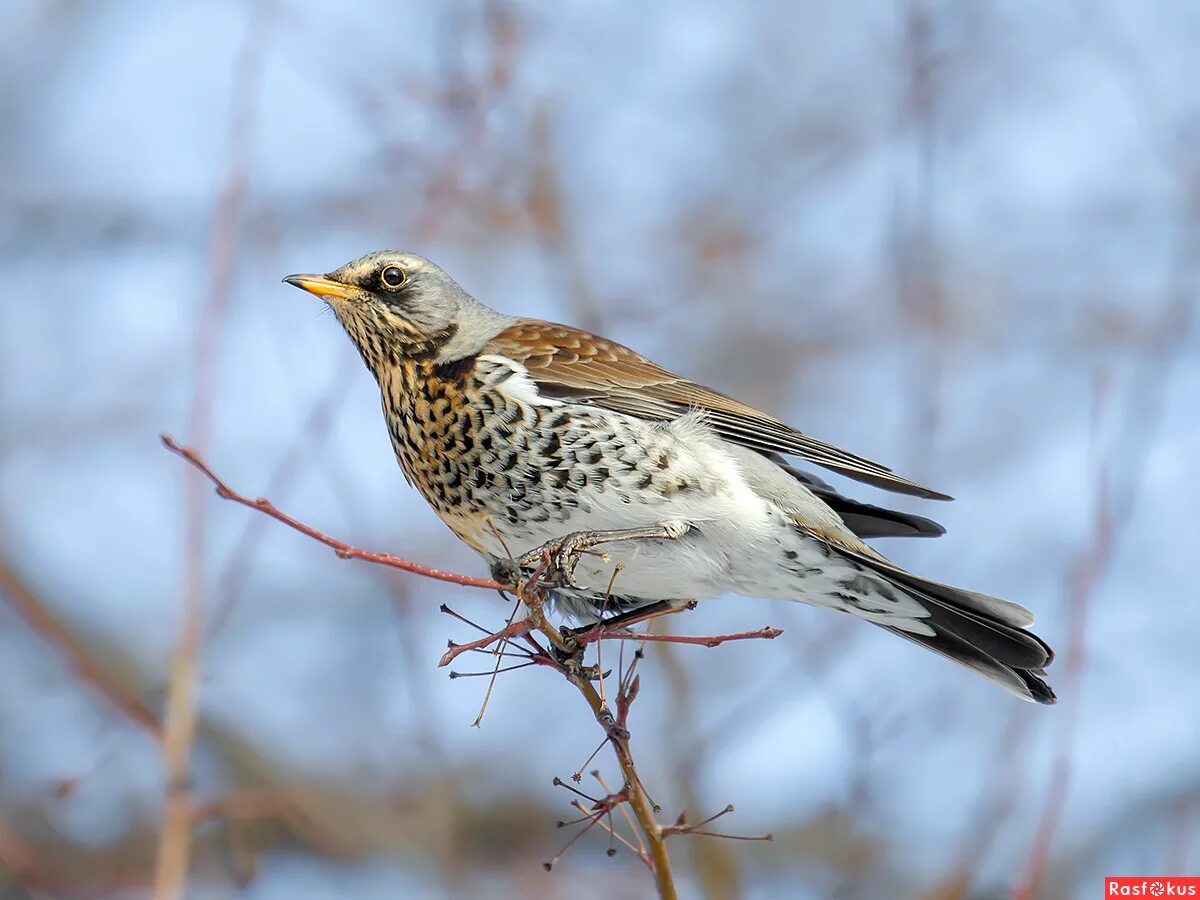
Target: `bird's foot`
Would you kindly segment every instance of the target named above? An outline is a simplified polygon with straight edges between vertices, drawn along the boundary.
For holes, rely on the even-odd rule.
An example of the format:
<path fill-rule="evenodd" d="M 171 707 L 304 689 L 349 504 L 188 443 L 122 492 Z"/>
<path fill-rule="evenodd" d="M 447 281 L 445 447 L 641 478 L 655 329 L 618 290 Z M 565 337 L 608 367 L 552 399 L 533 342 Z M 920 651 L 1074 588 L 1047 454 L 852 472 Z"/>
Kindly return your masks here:
<path fill-rule="evenodd" d="M 527 571 L 539 573 L 541 584 L 547 587 L 579 587 L 573 575 L 583 553 L 593 553 L 606 562 L 610 561 L 608 554 L 593 548 L 606 543 L 646 540 L 675 540 L 687 534 L 692 526 L 687 522 L 672 521 L 657 525 L 607 531 L 579 531 L 551 540 L 518 558 L 515 562 L 522 572 Z"/>
<path fill-rule="evenodd" d="M 579 629 L 560 629 L 563 634 L 565 641 L 562 649 L 551 644 L 550 649 L 554 658 L 570 675 L 592 681 L 599 681 L 611 674 L 611 670 L 602 672 L 598 664 L 589 666 L 583 664 L 584 647 L 576 644 L 573 636 L 583 632 Z"/>
<path fill-rule="evenodd" d="M 576 532 L 553 540 L 525 554 L 516 561 L 521 571 L 539 572 L 539 583 L 546 587 L 577 587 L 574 572 L 583 554 L 597 545 L 610 539 L 606 532 Z M 595 551 L 607 561 L 608 555 Z"/>

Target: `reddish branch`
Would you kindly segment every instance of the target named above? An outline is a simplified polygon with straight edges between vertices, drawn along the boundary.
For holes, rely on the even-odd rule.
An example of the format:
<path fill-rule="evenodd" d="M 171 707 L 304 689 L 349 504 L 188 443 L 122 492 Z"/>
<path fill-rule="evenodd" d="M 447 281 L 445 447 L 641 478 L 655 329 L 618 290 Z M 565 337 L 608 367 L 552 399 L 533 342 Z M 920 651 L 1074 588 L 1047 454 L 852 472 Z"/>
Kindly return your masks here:
<path fill-rule="evenodd" d="M 233 490 L 212 472 L 195 451 L 177 444 L 171 436 L 162 434 L 161 439 L 167 449 L 186 460 L 203 474 L 214 486 L 219 497 L 259 511 L 320 542 L 333 549 L 338 557 L 344 559 L 357 559 L 417 574 L 425 577 L 471 587 L 500 590 L 504 587 L 493 580 L 462 575 L 418 564 L 394 555 L 363 550 L 329 536 L 284 513 L 265 498 L 252 499 Z"/>
<path fill-rule="evenodd" d="M 499 631 L 492 633 L 473 641 L 461 644 L 453 644 L 441 658 L 438 663 L 438 667 L 444 667 L 465 652 L 488 647 L 498 642 L 521 636 L 528 633 L 534 627 L 528 619 L 515 621 Z"/>

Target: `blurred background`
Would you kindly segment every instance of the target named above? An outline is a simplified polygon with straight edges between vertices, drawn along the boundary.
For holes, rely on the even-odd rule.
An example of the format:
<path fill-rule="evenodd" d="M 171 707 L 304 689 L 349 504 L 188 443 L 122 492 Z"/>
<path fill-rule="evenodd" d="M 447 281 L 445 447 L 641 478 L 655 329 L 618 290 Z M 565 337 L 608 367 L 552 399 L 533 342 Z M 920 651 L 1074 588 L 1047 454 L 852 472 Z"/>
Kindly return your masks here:
<path fill-rule="evenodd" d="M 1107 875 L 1200 872 L 1200 579 L 1194 566 L 1200 447 L 1200 92 L 1200 7 L 1185 1 L 961 2 L 564 4 L 452 2 L 87 2 L 8 0 L 0 14 L 0 259 L 5 283 L 0 341 L 0 897 L 138 897 L 150 892 L 166 782 L 160 724 L 185 598 L 204 596 L 191 792 L 197 805 L 190 897 L 648 896 L 653 884 L 630 852 L 610 858 L 597 828 L 546 874 L 541 867 L 567 840 L 568 794 L 550 783 L 581 768 L 601 734 L 573 687 L 540 668 L 501 675 L 480 729 L 472 728 L 487 680 L 450 680 L 435 664 L 448 641 L 473 634 L 438 604 L 498 628 L 510 609 L 495 596 L 345 561 L 283 526 L 211 495 L 189 503 L 182 462 L 162 450 L 159 431 L 195 445 L 229 483 L 357 545 L 479 576 L 486 573 L 406 485 L 392 458 L 372 381 L 331 315 L 279 279 L 292 271 L 326 271 L 368 250 L 399 246 L 430 256 L 493 307 L 590 327 L 959 498 L 952 505 L 886 498 L 946 524 L 942 539 L 880 544 L 897 561 L 932 577 L 1020 600 L 1057 650 L 1058 707 L 1036 709 L 880 630 L 804 607 L 745 599 L 715 601 L 669 624 L 693 635 L 777 625 L 787 632 L 773 643 L 650 648 L 630 723 L 642 776 L 669 821 L 685 807 L 694 821 L 734 802 L 724 831 L 775 834 L 773 844 L 678 838 L 670 845 L 686 897 L 1096 897 Z M 609 752 L 591 764 L 617 779 Z"/>

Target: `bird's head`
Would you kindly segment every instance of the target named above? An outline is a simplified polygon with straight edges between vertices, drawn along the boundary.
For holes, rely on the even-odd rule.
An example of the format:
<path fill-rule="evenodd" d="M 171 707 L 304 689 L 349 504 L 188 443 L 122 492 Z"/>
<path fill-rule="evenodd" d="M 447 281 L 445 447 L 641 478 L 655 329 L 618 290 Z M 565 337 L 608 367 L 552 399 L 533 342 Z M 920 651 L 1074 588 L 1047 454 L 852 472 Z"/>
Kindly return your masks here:
<path fill-rule="evenodd" d="M 310 292 L 327 302 L 373 371 L 404 358 L 431 358 L 443 361 L 458 358 L 474 351 L 501 327 L 498 322 L 507 319 L 479 304 L 437 265 L 419 255 L 396 250 L 382 250 L 364 255 L 324 275 L 301 274 L 285 277 L 283 281 Z"/>

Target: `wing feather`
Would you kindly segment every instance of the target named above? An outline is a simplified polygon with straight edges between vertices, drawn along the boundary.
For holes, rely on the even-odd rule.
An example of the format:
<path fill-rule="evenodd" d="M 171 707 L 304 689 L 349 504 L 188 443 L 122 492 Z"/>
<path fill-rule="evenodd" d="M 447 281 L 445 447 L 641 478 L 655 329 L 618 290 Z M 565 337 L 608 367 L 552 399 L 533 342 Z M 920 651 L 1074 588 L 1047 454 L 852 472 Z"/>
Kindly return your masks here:
<path fill-rule="evenodd" d="M 782 453 L 797 456 L 859 481 L 899 493 L 944 500 L 952 498 L 896 474 L 887 467 L 811 437 L 754 408 L 714 390 L 679 377 L 623 345 L 571 327 L 535 320 L 522 320 L 496 335 L 483 352 L 504 354 L 525 366 L 531 378 L 545 396 L 591 403 L 615 411 L 659 421 L 669 421 L 694 409 L 702 410 L 712 428 L 724 439 L 763 453 Z"/>

